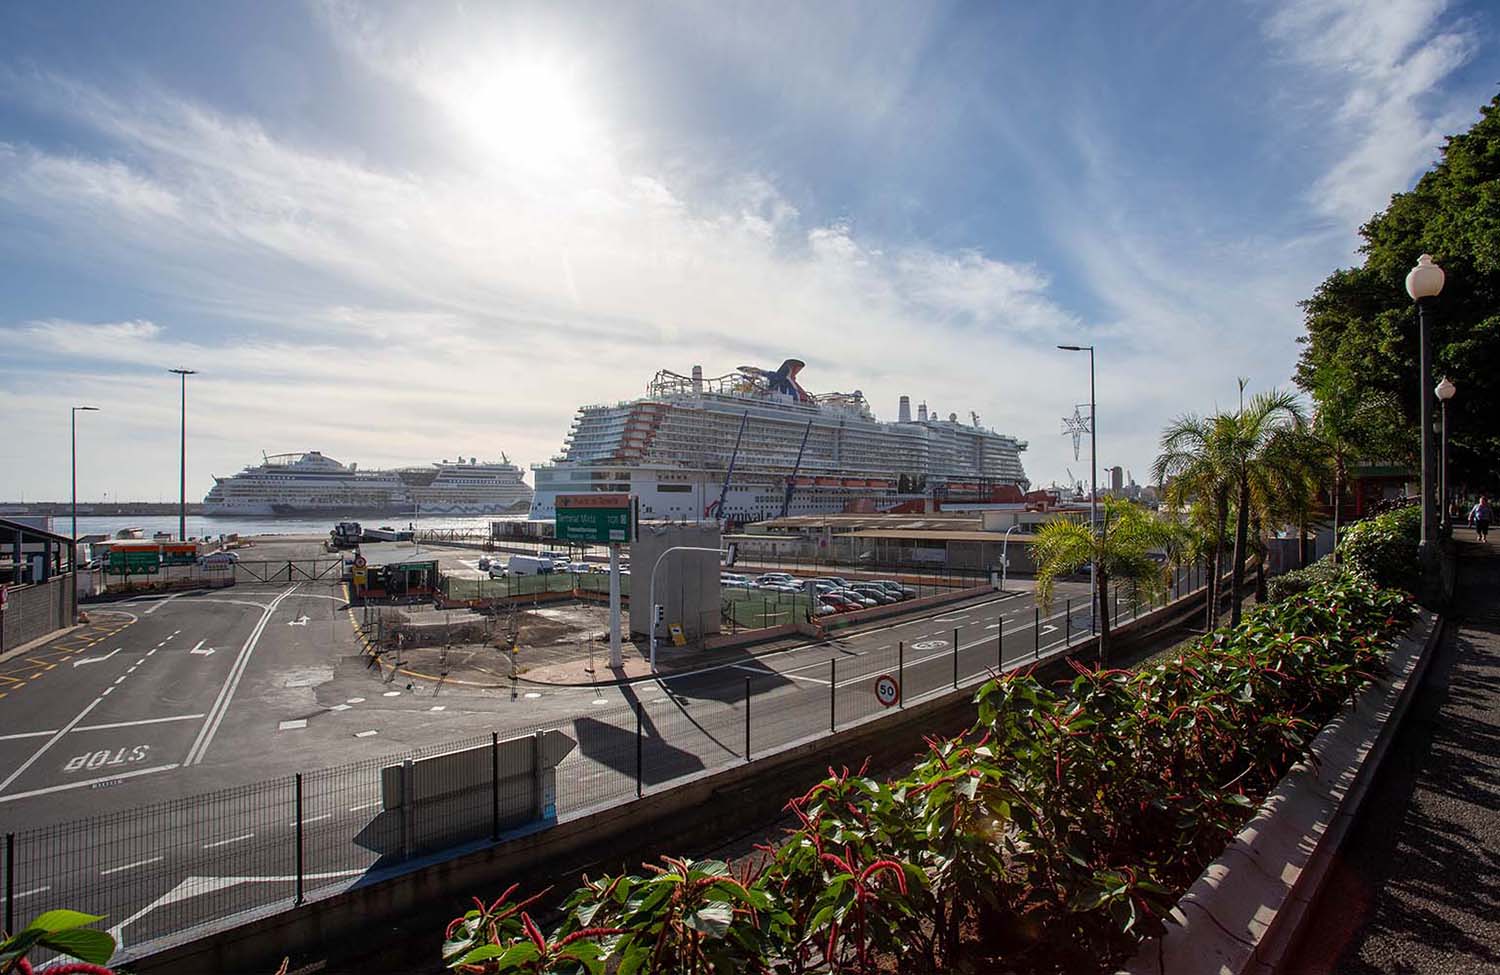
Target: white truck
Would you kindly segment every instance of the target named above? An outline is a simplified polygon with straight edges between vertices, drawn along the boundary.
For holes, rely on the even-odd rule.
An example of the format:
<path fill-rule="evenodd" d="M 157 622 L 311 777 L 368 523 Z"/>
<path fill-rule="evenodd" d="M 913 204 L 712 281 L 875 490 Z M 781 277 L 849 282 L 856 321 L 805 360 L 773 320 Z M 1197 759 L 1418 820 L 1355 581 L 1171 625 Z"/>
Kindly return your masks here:
<path fill-rule="evenodd" d="M 518 555 L 513 555 L 509 558 L 506 568 L 508 575 L 531 575 L 548 574 L 554 571 L 554 563 L 553 559 L 536 556 Z"/>

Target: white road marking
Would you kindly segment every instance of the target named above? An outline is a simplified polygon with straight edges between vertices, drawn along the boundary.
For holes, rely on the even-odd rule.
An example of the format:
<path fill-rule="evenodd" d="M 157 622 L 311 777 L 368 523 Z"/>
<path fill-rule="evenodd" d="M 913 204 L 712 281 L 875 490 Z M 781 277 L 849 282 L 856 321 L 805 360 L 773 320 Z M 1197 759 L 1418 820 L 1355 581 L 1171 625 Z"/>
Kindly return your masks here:
<path fill-rule="evenodd" d="M 247 639 L 229 672 L 208 717 L 184 760 L 184 765 L 200 764 L 228 708 L 241 678 L 258 641 L 268 622 L 278 606 L 298 587 L 294 584 L 275 598 L 267 608 Z"/>
<path fill-rule="evenodd" d="M 109 933 L 115 938 L 118 948 L 124 946 L 123 929 L 157 909 L 171 904 L 245 883 L 288 883 L 299 879 L 294 875 L 284 876 L 248 876 L 214 877 L 189 876 L 171 890 L 110 929 Z M 365 868 L 352 870 L 305 874 L 304 880 L 339 879 L 365 874 Z"/>
<path fill-rule="evenodd" d="M 111 693 L 114 688 L 112 687 L 108 687 L 101 692 L 101 696 L 107 696 Z"/>
<path fill-rule="evenodd" d="M 154 648 L 146 653 L 147 658 L 151 656 L 156 652 L 158 648 Z"/>
<path fill-rule="evenodd" d="M 239 836 L 203 845 L 202 849 L 212 849 L 253 838 L 255 834 L 251 833 L 247 833 Z"/>
<path fill-rule="evenodd" d="M 434 712 L 441 712 L 446 710 L 446 706 L 442 705 L 435 705 L 430 708 L 429 711 Z"/>
<path fill-rule="evenodd" d="M 351 709 L 351 706 L 347 704 L 339 704 L 331 707 L 330 710 L 337 712 Z"/>
<path fill-rule="evenodd" d="M 202 647 L 206 640 L 200 640 L 188 653 L 207 656 L 215 653 L 215 648 L 210 647 L 205 649 Z"/>
<path fill-rule="evenodd" d="M 19 900 L 29 896 L 45 892 L 52 889 L 51 885 L 44 885 L 39 887 L 34 888 L 15 894 L 14 899 Z"/>
<path fill-rule="evenodd" d="M 388 691 L 383 694 L 384 697 L 391 697 L 400 696 L 402 692 L 400 691 Z"/>
<path fill-rule="evenodd" d="M 377 735 L 379 731 L 373 730 L 368 730 L 366 731 L 362 731 L 354 734 L 354 737 L 359 738 L 363 738 Z"/>
<path fill-rule="evenodd" d="M 79 724 L 88 713 L 102 701 L 101 697 L 95 699 L 62 728 L 57 731 L 50 739 L 19 767 L 0 783 L 0 793 L 18 778 L 61 738 Z"/>
<path fill-rule="evenodd" d="M 85 658 L 73 661 L 73 667 L 75 668 L 82 665 L 97 662 L 101 662 L 107 660 L 119 652 L 123 648 L 117 648 L 102 656 L 98 657 Z"/>
<path fill-rule="evenodd" d="M 37 789 L 0 797 L 1 803 L 85 787 L 90 787 L 100 784 L 179 768 L 179 763 L 172 763 L 167 765 L 118 773 L 108 776 Z"/>
<path fill-rule="evenodd" d="M 0 741 L 4 741 L 36 737 L 42 737 L 56 733 L 57 729 L 0 735 Z"/>
<path fill-rule="evenodd" d="M 364 703 L 366 699 L 362 697 L 354 697 L 347 700 L 346 704 L 352 705 Z"/>
<path fill-rule="evenodd" d="M 126 679 L 126 675 L 121 675 L 112 683 L 117 686 L 122 683 Z"/>
<path fill-rule="evenodd" d="M 278 731 L 293 730 L 302 729 L 306 728 L 308 723 L 306 719 L 292 719 L 280 721 L 278 725 Z"/>
<path fill-rule="evenodd" d="M 305 614 L 294 620 L 289 620 L 287 625 L 292 626 L 306 626 L 309 620 L 309 619 Z"/>
<path fill-rule="evenodd" d="M 595 699 L 590 703 L 595 706 L 601 706 L 606 705 L 610 702 L 608 700 L 603 698 Z"/>
<path fill-rule="evenodd" d="M 136 662 L 136 666 L 140 666 L 144 663 L 146 658 L 142 657 Z"/>
<path fill-rule="evenodd" d="M 541 693 L 537 692 L 527 692 L 522 696 L 527 699 L 536 699 L 542 697 Z"/>
<path fill-rule="evenodd" d="M 127 675 L 135 672 L 139 665 L 135 665 L 128 668 Z"/>
<path fill-rule="evenodd" d="M 195 713 L 177 716 L 136 720 L 85 726 L 80 726 L 74 729 L 78 732 L 106 730 L 152 724 L 191 720 L 204 717 L 204 713 Z"/>
<path fill-rule="evenodd" d="M 794 680 L 799 680 L 824 685 L 828 684 L 827 680 L 794 673 L 789 671 L 781 672 L 768 667 L 759 667 L 737 663 L 734 668 L 762 675 L 782 677 Z"/>
<path fill-rule="evenodd" d="M 143 611 L 143 615 L 150 615 L 167 603 L 179 597 L 184 594 L 179 592 L 168 596 L 157 601 L 149 608 Z"/>
<path fill-rule="evenodd" d="M 302 821 L 304 825 L 330 819 L 334 815 L 331 812 L 311 817 L 305 817 Z M 297 825 L 295 821 L 293 821 L 288 825 L 294 827 Z"/>
<path fill-rule="evenodd" d="M 375 800 L 373 801 L 354 806 L 349 808 L 349 812 L 355 812 L 376 806 L 381 805 L 382 800 Z"/>
<path fill-rule="evenodd" d="M 100 876 L 108 876 L 112 874 L 159 862 L 165 859 L 164 855 L 150 858 L 106 870 L 100 871 Z"/>

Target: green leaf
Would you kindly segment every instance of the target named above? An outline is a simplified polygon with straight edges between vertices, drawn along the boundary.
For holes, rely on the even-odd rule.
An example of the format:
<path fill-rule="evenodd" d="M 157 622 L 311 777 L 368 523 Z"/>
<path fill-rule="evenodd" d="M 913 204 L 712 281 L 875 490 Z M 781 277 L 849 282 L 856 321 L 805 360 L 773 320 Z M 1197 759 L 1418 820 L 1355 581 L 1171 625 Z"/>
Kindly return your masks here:
<path fill-rule="evenodd" d="M 116 943 L 114 937 L 103 931 L 79 927 L 48 934 L 40 940 L 39 945 L 91 964 L 102 966 L 108 963 L 115 951 Z"/>
<path fill-rule="evenodd" d="M 37 930 L 47 933 L 54 933 L 91 924 L 104 919 L 104 915 L 91 915 L 67 909 L 59 909 L 46 912 L 34 919 L 24 931 Z"/>
<path fill-rule="evenodd" d="M 727 932 L 733 919 L 733 906 L 722 902 L 704 906 L 686 916 L 683 923 L 689 928 L 715 939 L 722 939 Z"/>
<path fill-rule="evenodd" d="M 473 964 L 499 957 L 507 952 L 506 946 L 493 944 L 485 944 L 471 950 L 457 961 L 454 965 Z M 535 954 L 535 948 L 528 941 L 527 945 Z"/>

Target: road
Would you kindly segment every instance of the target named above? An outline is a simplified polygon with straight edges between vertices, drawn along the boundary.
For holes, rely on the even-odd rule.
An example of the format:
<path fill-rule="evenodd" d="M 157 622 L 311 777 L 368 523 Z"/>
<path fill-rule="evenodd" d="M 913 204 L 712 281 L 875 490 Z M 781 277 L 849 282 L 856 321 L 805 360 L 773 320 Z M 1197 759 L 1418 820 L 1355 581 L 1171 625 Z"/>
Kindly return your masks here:
<path fill-rule="evenodd" d="M 244 909 L 289 906 L 296 892 L 297 780 L 300 772 L 304 888 L 344 884 L 403 857 L 399 814 L 381 808 L 380 769 L 406 759 L 556 727 L 579 743 L 558 768 L 556 807 L 562 815 L 635 797 L 637 708 L 642 728 L 640 776 L 647 791 L 682 776 L 744 760 L 747 721 L 751 756 L 884 711 L 874 692 L 877 675 L 898 677 L 907 702 L 960 683 L 975 685 L 1002 664 L 1012 668 L 1088 629 L 1087 583 L 1062 583 L 1050 614 L 1040 614 L 1030 593 L 997 594 L 758 657 L 739 655 L 701 670 L 603 688 L 518 686 L 500 691 L 388 682 L 360 654 L 342 587 L 312 580 L 129 600 L 90 608 L 91 626 L 33 654 L 36 670 L 9 668 L 0 713 L 0 832 L 15 834 L 14 872 L 6 878 L 17 923 L 54 906 L 101 912 L 126 947 L 216 922 Z M 417 853 L 489 836 L 491 796 L 487 781 L 447 799 L 415 807 Z"/>

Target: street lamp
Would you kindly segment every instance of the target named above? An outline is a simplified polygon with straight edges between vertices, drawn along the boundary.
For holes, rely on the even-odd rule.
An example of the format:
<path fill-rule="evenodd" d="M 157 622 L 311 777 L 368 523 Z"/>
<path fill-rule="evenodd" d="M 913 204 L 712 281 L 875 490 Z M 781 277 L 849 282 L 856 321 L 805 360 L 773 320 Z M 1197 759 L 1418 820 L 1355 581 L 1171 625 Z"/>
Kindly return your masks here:
<path fill-rule="evenodd" d="M 1095 386 L 1095 346 L 1057 345 L 1059 350 L 1080 352 L 1087 351 L 1090 359 L 1090 413 L 1089 422 L 1091 458 L 1090 530 L 1095 531 L 1097 524 L 1097 428 Z M 1097 564 L 1091 559 L 1090 568 L 1090 633 L 1097 632 Z"/>
<path fill-rule="evenodd" d="M 1406 290 L 1417 306 L 1419 330 L 1419 372 L 1421 456 L 1421 474 L 1420 481 L 1422 496 L 1420 548 L 1424 560 L 1432 558 L 1435 535 L 1434 477 L 1430 401 L 1426 391 L 1431 388 L 1430 320 L 1434 304 L 1444 285 L 1445 275 L 1429 254 L 1422 254 L 1405 279 Z"/>
<path fill-rule="evenodd" d="M 1448 435 L 1447 404 L 1456 392 L 1456 386 L 1445 376 L 1435 388 L 1434 392 L 1440 402 L 1441 412 L 1441 440 L 1439 478 L 1441 503 L 1441 524 L 1444 538 L 1451 533 L 1451 519 L 1449 515 L 1450 500 L 1449 496 L 1447 455 Z"/>
<path fill-rule="evenodd" d="M 186 541 L 185 524 L 185 382 L 187 376 L 195 374 L 195 370 L 180 368 L 169 369 L 169 373 L 178 374 L 181 378 L 181 430 L 180 453 L 180 490 L 179 513 L 179 540 Z"/>
<path fill-rule="evenodd" d="M 73 542 L 72 551 L 70 555 L 70 562 L 76 571 L 77 548 L 78 544 L 77 519 L 76 441 L 76 413 L 82 411 L 99 411 L 99 408 L 90 406 L 74 406 L 70 408 L 71 446 L 71 520 L 72 524 L 71 531 Z"/>

